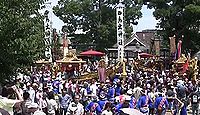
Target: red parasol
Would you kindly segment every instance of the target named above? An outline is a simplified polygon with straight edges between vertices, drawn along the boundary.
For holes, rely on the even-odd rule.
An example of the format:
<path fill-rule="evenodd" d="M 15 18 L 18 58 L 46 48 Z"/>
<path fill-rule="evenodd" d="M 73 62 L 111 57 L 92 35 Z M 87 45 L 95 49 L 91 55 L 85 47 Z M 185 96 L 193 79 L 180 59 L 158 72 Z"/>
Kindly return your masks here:
<path fill-rule="evenodd" d="M 142 58 L 146 58 L 153 57 L 153 55 L 151 54 L 145 53 L 141 53 L 138 55 Z"/>
<path fill-rule="evenodd" d="M 92 50 L 87 50 L 89 51 L 85 51 L 80 53 L 81 55 L 90 56 L 103 56 L 105 54 L 103 53 L 98 51 Z"/>

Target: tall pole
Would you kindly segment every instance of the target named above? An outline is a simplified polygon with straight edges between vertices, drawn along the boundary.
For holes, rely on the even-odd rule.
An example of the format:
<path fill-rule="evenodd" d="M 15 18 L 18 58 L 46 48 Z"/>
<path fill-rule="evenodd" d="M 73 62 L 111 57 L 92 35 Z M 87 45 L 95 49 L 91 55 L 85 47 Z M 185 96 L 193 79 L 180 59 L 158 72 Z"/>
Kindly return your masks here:
<path fill-rule="evenodd" d="M 119 0 L 119 3 L 116 8 L 116 12 L 117 24 L 117 37 L 118 53 L 118 61 L 123 62 L 124 54 L 124 9 L 123 0 Z"/>
<path fill-rule="evenodd" d="M 68 33 L 64 32 L 63 41 L 63 56 L 65 57 L 67 55 L 68 51 L 68 43 L 67 34 Z"/>

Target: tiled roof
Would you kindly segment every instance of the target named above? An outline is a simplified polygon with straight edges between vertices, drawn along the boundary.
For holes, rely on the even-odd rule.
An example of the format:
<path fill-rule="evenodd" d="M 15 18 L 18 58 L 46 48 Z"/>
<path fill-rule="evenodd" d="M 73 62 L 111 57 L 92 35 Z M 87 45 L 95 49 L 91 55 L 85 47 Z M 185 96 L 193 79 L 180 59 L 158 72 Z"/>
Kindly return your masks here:
<path fill-rule="evenodd" d="M 135 34 L 131 34 L 133 35 L 129 38 L 125 38 L 124 41 L 124 43 L 125 47 L 129 45 L 131 42 L 135 40 L 139 43 L 141 43 L 139 44 L 146 47 L 146 43 L 145 45 L 141 40 L 140 41 L 137 35 Z M 117 47 L 117 43 L 112 46 L 115 48 Z"/>
<path fill-rule="evenodd" d="M 146 48 L 150 48 L 152 39 L 154 36 L 155 32 L 153 31 L 143 31 L 141 32 L 136 32 L 136 34 L 133 33 L 131 37 L 129 38 L 125 38 L 124 41 L 125 48 L 127 46 L 135 40 L 137 41 L 134 41 L 140 43 L 140 45 L 146 47 Z M 113 45 L 113 48 L 116 48 L 117 47 L 117 43 Z"/>
<path fill-rule="evenodd" d="M 154 37 L 155 32 L 154 34 L 154 32 L 143 31 L 145 32 L 141 31 L 143 32 L 136 32 L 136 36 L 137 35 L 139 40 L 143 42 L 145 45 L 150 46 L 151 46 L 151 42 Z"/>

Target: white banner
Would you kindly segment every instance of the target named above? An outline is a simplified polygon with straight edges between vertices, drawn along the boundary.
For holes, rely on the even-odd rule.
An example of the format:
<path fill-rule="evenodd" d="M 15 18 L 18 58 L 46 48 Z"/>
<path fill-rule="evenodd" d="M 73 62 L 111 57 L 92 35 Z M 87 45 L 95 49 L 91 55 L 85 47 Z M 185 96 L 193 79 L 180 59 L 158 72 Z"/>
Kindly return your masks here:
<path fill-rule="evenodd" d="M 51 39 L 51 34 L 52 36 L 51 32 L 52 34 L 51 29 L 51 22 L 49 18 L 49 12 L 50 11 L 46 10 L 44 15 L 45 17 L 44 22 L 45 36 L 44 40 L 46 49 L 45 50 L 45 55 L 49 60 L 49 62 L 52 62 L 52 58 L 51 47 L 52 40 Z"/>
<path fill-rule="evenodd" d="M 124 57 L 124 23 L 123 25 L 124 19 L 124 7 L 122 3 L 119 3 L 116 9 L 117 23 L 117 38 L 118 52 L 118 60 L 122 62 Z"/>

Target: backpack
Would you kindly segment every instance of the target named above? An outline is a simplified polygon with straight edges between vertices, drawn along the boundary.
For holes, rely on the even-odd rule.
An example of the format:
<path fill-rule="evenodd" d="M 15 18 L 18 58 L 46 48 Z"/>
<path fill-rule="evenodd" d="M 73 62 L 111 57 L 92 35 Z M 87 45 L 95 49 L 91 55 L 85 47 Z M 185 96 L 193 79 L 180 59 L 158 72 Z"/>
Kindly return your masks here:
<path fill-rule="evenodd" d="M 185 90 L 186 91 L 184 86 L 178 86 L 178 92 L 177 90 L 178 97 L 183 98 L 184 98 L 186 94 Z"/>

